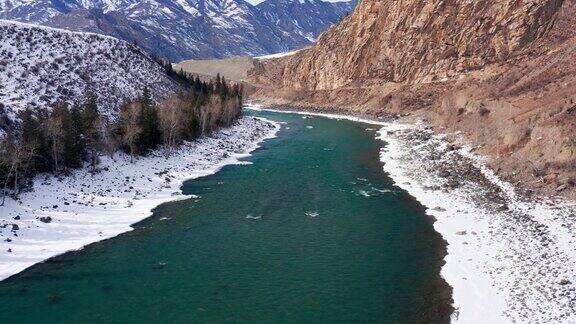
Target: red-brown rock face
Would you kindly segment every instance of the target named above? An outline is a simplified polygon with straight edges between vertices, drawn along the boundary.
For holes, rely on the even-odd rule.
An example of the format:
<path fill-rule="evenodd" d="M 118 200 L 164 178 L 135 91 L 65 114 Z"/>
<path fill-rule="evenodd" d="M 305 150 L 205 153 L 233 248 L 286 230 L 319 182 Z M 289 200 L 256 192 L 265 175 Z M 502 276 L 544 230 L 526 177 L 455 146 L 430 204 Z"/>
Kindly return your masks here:
<path fill-rule="evenodd" d="M 554 17 L 563 4 L 564 0 L 538 0 L 532 1 L 512 0 L 362 0 L 355 12 L 341 23 L 321 36 L 316 46 L 290 57 L 264 63 L 263 69 L 254 72 L 255 80 L 266 83 L 266 79 L 282 82 L 283 86 L 295 89 L 318 90 L 334 89 L 345 86 L 357 86 L 359 82 L 364 86 L 387 81 L 419 83 L 446 79 L 462 73 L 481 68 L 490 63 L 505 61 L 521 52 L 548 31 L 553 24 Z"/>
<path fill-rule="evenodd" d="M 322 35 L 315 46 L 288 57 L 262 61 L 251 72 L 251 81 L 261 89 L 254 96 L 283 103 L 294 102 L 332 112 L 380 116 L 399 113 L 417 115 L 445 131 L 461 131 L 470 142 L 483 148 L 481 153 L 491 156 L 493 168 L 502 170 L 505 178 L 548 193 L 555 193 L 567 183 L 571 183 L 571 196 L 576 199 L 576 29 L 576 0 L 363 0 L 352 15 Z"/>

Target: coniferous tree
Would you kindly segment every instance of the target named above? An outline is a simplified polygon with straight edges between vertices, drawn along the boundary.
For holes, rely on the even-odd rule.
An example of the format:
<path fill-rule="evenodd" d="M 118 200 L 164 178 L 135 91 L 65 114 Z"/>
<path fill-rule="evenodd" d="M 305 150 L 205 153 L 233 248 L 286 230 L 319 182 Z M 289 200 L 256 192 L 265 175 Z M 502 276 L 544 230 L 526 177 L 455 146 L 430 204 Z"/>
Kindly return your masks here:
<path fill-rule="evenodd" d="M 102 121 L 98 110 L 97 97 L 91 89 L 86 90 L 84 106 L 82 108 L 82 126 L 84 130 L 84 141 L 89 162 L 94 171 L 98 162 L 98 158 L 101 147 L 101 142 L 102 138 L 101 133 Z"/>
<path fill-rule="evenodd" d="M 70 110 L 70 124 L 67 130 L 67 141 L 66 139 L 67 152 L 65 157 L 67 166 L 73 168 L 78 168 L 82 166 L 82 162 L 86 159 L 86 151 L 83 134 L 85 133 L 84 124 L 82 118 L 82 111 L 81 106 L 76 104 Z"/>
<path fill-rule="evenodd" d="M 22 145 L 35 149 L 36 155 L 32 157 L 29 166 L 29 173 L 32 174 L 36 172 L 42 172 L 50 170 L 50 165 L 46 159 L 49 155 L 49 146 L 43 132 L 43 128 L 38 118 L 31 109 L 25 109 L 20 116 L 22 123 L 20 136 Z"/>
<path fill-rule="evenodd" d="M 221 77 L 219 73 L 218 73 L 216 77 L 214 86 L 214 90 L 216 93 L 220 93 L 222 84 L 221 81 Z"/>
<path fill-rule="evenodd" d="M 35 135 L 39 145 L 38 150 L 38 155 L 34 163 L 37 172 L 49 172 L 53 170 L 53 162 L 50 156 L 50 148 L 51 150 L 50 142 L 48 136 L 48 132 L 47 127 L 50 114 L 46 107 L 41 109 L 37 109 L 34 113 L 34 117 L 37 122 L 37 126 Z"/>
<path fill-rule="evenodd" d="M 54 109 L 51 115 L 51 122 L 57 124 L 61 124 L 62 143 L 61 145 L 63 149 L 62 158 L 62 166 L 69 168 L 80 168 L 85 157 L 82 133 L 84 128 L 82 124 L 82 117 L 80 108 L 76 105 L 69 109 L 67 105 L 57 105 Z"/>
<path fill-rule="evenodd" d="M 188 140 L 192 140 L 196 137 L 198 130 L 198 125 L 195 112 L 195 106 L 198 99 L 198 93 L 192 89 L 192 90 L 185 92 L 180 92 L 179 96 L 182 102 L 183 116 L 184 122 L 182 128 L 183 128 L 182 133 L 183 139 Z"/>
<path fill-rule="evenodd" d="M 240 92 L 239 85 L 237 83 L 232 86 L 231 94 L 230 95 L 235 98 L 240 98 Z"/>
<path fill-rule="evenodd" d="M 202 84 L 200 86 L 200 93 L 202 93 L 204 95 L 208 94 L 208 83 L 207 85 L 206 81 L 202 81 Z"/>
<path fill-rule="evenodd" d="M 169 75 L 175 74 L 174 73 L 173 67 L 170 61 L 165 61 L 164 65 Z"/>
<path fill-rule="evenodd" d="M 9 166 L 3 162 L 5 160 L 4 156 L 0 156 L 0 184 L 4 184 L 5 186 L 1 188 L 1 192 L 0 194 L 1 198 L 0 202 L 0 206 L 3 206 L 5 202 L 5 197 L 7 193 L 7 189 L 9 181 Z M 0 147 L 0 154 L 4 154 L 5 153 Z M 0 139 L 0 144 L 2 141 L 2 139 Z"/>
<path fill-rule="evenodd" d="M 146 153 L 147 151 L 155 149 L 162 141 L 162 136 L 159 125 L 157 108 L 151 97 L 150 89 L 146 86 L 140 99 L 142 106 L 141 122 L 142 134 L 140 138 L 140 148 L 142 153 Z"/>

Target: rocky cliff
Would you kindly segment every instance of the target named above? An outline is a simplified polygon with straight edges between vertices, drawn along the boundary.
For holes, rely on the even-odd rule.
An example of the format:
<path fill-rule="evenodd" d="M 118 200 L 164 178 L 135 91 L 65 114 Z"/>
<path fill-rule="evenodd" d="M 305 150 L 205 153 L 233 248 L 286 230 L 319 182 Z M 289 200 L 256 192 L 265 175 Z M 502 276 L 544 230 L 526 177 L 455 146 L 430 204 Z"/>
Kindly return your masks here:
<path fill-rule="evenodd" d="M 576 5 L 574 1 L 554 0 L 484 0 L 476 1 L 454 0 L 401 0 L 362 0 L 353 14 L 321 36 L 315 46 L 288 57 L 262 61 L 250 72 L 252 81 L 261 88 L 255 98 L 273 98 L 277 102 L 296 102 L 329 110 L 375 116 L 409 114 L 428 121 L 443 131 L 462 131 L 470 142 L 479 146 L 481 152 L 492 157 L 492 165 L 504 178 L 547 193 L 566 193 L 573 196 L 576 175 L 576 71 L 573 62 L 576 57 Z"/>

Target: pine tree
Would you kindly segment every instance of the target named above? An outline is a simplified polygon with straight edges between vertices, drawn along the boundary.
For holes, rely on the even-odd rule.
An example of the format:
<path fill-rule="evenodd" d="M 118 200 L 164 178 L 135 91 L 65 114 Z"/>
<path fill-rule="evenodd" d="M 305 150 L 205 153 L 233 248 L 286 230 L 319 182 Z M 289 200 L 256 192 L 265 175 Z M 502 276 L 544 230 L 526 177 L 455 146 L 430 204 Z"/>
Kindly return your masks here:
<path fill-rule="evenodd" d="M 4 184 L 4 186 L 1 191 L 0 196 L 2 197 L 0 201 L 0 207 L 4 206 L 6 194 L 7 194 L 6 190 L 7 186 L 8 188 L 10 167 L 9 165 L 5 163 L 3 154 L 6 154 L 2 148 L 0 148 L 0 184 Z M 2 139 L 0 139 L 0 144 L 2 141 Z"/>
<path fill-rule="evenodd" d="M 229 91 L 229 90 L 224 77 L 222 77 L 221 80 L 221 84 L 220 89 L 218 92 L 223 100 L 225 100 L 227 97 L 228 99 Z"/>
<path fill-rule="evenodd" d="M 195 80 L 194 81 L 194 89 L 197 93 L 198 92 L 202 91 L 202 82 L 200 80 L 199 76 L 196 76 Z"/>
<path fill-rule="evenodd" d="M 209 92 L 209 87 L 208 85 L 204 80 L 201 85 L 201 90 L 200 92 L 205 95 L 207 95 Z"/>
<path fill-rule="evenodd" d="M 238 84 L 234 84 L 232 88 L 231 95 L 231 97 L 238 98 L 240 97 L 239 85 Z"/>
<path fill-rule="evenodd" d="M 88 159 L 93 170 L 95 170 L 98 160 L 99 153 L 101 146 L 101 142 L 102 138 L 101 133 L 102 121 L 98 110 L 97 97 L 91 89 L 86 89 L 85 100 L 83 105 L 81 114 L 82 118 L 82 125 L 84 132 L 83 136 L 86 150 L 88 155 Z"/>
<path fill-rule="evenodd" d="M 79 157 L 80 161 L 84 161 L 86 158 L 86 151 L 84 135 L 85 131 L 82 116 L 82 109 L 81 105 L 75 104 L 70 110 L 71 122 L 72 134 L 71 134 L 73 142 L 75 143 L 74 148 L 78 157 Z"/>
<path fill-rule="evenodd" d="M 150 150 L 156 149 L 162 142 L 162 136 L 158 120 L 158 114 L 156 105 L 152 100 L 149 88 L 146 86 L 140 99 L 142 106 L 141 126 L 142 132 L 139 145 L 142 153 L 146 153 Z"/>
<path fill-rule="evenodd" d="M 218 72 L 216 78 L 215 83 L 214 90 L 216 93 L 220 93 L 222 88 L 221 77 L 219 73 Z"/>
<path fill-rule="evenodd" d="M 197 129 L 195 109 L 196 103 L 198 99 L 199 93 L 193 89 L 189 89 L 188 91 L 182 93 L 181 98 L 185 104 L 183 105 L 184 109 L 183 113 L 185 121 L 183 135 L 184 140 L 192 140 L 196 137 Z"/>
<path fill-rule="evenodd" d="M 33 148 L 36 153 L 32 158 L 29 165 L 28 173 L 32 174 L 36 172 L 47 172 L 52 170 L 52 162 L 50 158 L 50 145 L 49 145 L 46 133 L 46 126 L 49 114 L 47 110 L 43 109 L 39 109 L 35 112 L 30 109 L 25 109 L 21 115 L 22 124 L 21 133 L 21 143 L 26 147 Z"/>
<path fill-rule="evenodd" d="M 66 159 L 65 155 L 70 148 L 71 143 L 68 137 L 70 132 L 71 122 L 70 113 L 65 103 L 58 103 L 53 109 L 47 123 L 47 134 L 50 141 L 50 154 L 54 168 L 54 172 L 56 173 L 62 170 L 66 165 Z"/>
<path fill-rule="evenodd" d="M 164 61 L 164 65 L 168 75 L 173 75 L 174 73 L 173 67 L 170 61 L 166 60 Z"/>
<path fill-rule="evenodd" d="M 82 137 L 82 117 L 79 108 L 76 106 L 71 109 L 68 108 L 68 105 L 60 104 L 53 109 L 51 116 L 52 122 L 58 121 L 57 123 L 61 129 L 59 131 L 62 135 L 62 146 L 63 150 L 62 157 L 62 166 L 69 168 L 81 168 L 84 157 L 84 149 Z"/>

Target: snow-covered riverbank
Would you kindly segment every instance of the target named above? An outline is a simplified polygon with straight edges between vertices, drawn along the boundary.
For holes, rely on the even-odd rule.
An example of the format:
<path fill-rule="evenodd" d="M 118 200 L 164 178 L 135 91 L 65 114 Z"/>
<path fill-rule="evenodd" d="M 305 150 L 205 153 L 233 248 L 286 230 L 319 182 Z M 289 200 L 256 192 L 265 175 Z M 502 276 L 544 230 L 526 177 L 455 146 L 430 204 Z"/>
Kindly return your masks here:
<path fill-rule="evenodd" d="M 513 187 L 499 179 L 487 166 L 486 160 L 474 154 L 472 149 L 463 143 L 449 143 L 446 136 L 436 135 L 428 128 L 422 125 L 381 122 L 340 115 L 289 111 L 294 113 L 363 122 L 380 126 L 379 138 L 387 143 L 380 154 L 384 169 L 399 186 L 428 208 L 427 214 L 435 218 L 434 228 L 448 241 L 448 253 L 441 274 L 453 288 L 454 308 L 453 323 L 576 323 L 576 206 L 535 197 L 528 200 L 515 194 Z M 259 106 L 252 106 L 253 109 L 264 109 Z"/>
<path fill-rule="evenodd" d="M 385 169 L 400 187 L 407 191 L 429 209 L 427 213 L 437 219 L 433 226 L 449 243 L 446 264 L 442 269 L 442 275 L 454 289 L 453 294 L 455 305 L 454 323 L 576 323 L 576 210 L 573 204 L 536 197 L 526 198 L 516 194 L 512 185 L 502 181 L 487 167 L 486 160 L 474 154 L 472 149 L 461 140 L 449 142 L 446 136 L 436 135 L 423 125 L 386 124 L 380 132 L 380 138 L 387 143 L 381 154 Z"/>
<path fill-rule="evenodd" d="M 263 140 L 275 137 L 280 127 L 277 123 L 255 117 L 243 117 L 236 125 L 183 146 L 168 158 L 161 152 L 131 163 L 129 157 L 123 154 L 116 154 L 114 159 L 104 158 L 99 166 L 101 172 L 91 174 L 85 169 L 74 172 L 72 176 L 57 179 L 49 176 L 37 177 L 33 191 L 22 194 L 17 202 L 7 198 L 6 205 L 0 208 L 0 281 L 46 259 L 131 230 L 131 225 L 150 216 L 153 208 L 165 202 L 188 198 L 181 193 L 180 188 L 184 181 L 213 174 L 226 165 L 242 163 L 239 159 L 249 156 Z"/>

